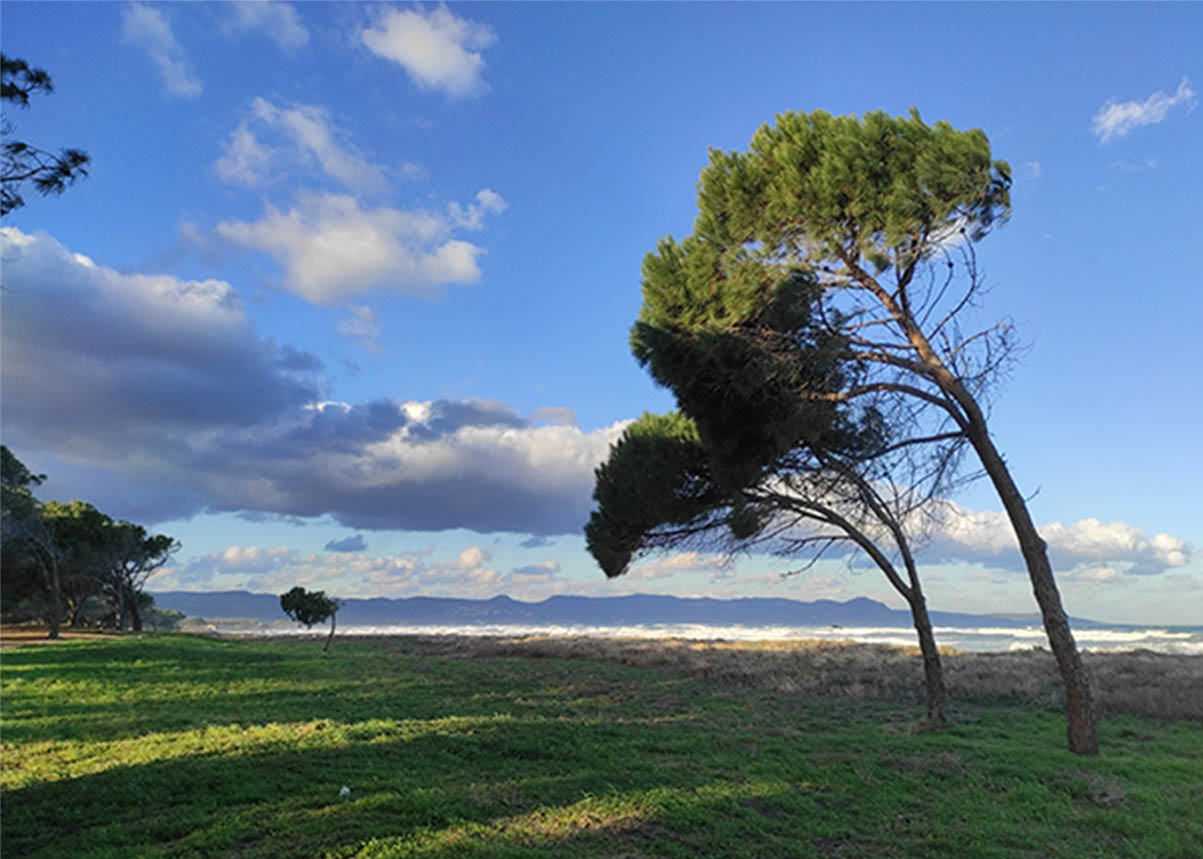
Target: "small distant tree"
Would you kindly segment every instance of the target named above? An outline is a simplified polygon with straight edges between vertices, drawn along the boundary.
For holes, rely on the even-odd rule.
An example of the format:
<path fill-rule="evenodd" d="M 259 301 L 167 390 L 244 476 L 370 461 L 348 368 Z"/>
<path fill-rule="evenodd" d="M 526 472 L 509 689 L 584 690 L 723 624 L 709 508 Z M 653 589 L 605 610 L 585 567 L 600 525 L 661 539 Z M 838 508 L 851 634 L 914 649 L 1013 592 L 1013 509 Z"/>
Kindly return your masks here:
<path fill-rule="evenodd" d="M 16 127 L 6 116 L 0 123 L 0 138 L 4 139 L 0 152 L 0 216 L 6 215 L 25 204 L 20 188 L 27 180 L 43 196 L 62 193 L 79 178 L 87 176 L 90 158 L 86 152 L 75 148 L 63 148 L 56 154 L 11 137 Z M 50 75 L 43 69 L 30 67 L 24 60 L 0 55 L 0 78 L 2 82 L 0 100 L 24 108 L 28 107 L 31 95 L 37 93 L 49 94 L 54 91 Z"/>
<path fill-rule="evenodd" d="M 309 627 L 323 622 L 328 618 L 331 622 L 331 628 L 323 648 L 323 653 L 327 652 L 335 632 L 336 614 L 340 606 L 339 600 L 327 596 L 323 591 L 308 591 L 297 585 L 286 593 L 280 595 L 281 608 L 290 618 Z"/>

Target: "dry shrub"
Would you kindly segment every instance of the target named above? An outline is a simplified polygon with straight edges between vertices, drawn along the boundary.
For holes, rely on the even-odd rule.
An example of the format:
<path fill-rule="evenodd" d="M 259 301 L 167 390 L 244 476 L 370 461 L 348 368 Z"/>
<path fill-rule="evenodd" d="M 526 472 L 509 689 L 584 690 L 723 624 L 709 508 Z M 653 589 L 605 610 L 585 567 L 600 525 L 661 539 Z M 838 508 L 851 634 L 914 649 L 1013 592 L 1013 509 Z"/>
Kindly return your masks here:
<path fill-rule="evenodd" d="M 408 649 L 415 654 L 456 658 L 541 658 L 601 660 L 642 667 L 682 671 L 697 679 L 728 686 L 750 686 L 806 697 L 866 699 L 914 703 L 923 702 L 923 670 L 918 648 L 824 640 L 755 642 L 697 641 L 678 639 L 612 639 L 581 637 L 499 637 L 436 636 L 407 638 Z M 1129 713 L 1165 718 L 1203 719 L 1203 656 L 1131 651 L 1119 653 L 1086 652 L 1083 657 L 1092 679 L 1100 714 Z M 942 652 L 946 686 L 952 700 L 1013 700 L 1058 709 L 1063 706 L 1063 695 L 1053 654 L 1040 649 L 1002 653 Z"/>

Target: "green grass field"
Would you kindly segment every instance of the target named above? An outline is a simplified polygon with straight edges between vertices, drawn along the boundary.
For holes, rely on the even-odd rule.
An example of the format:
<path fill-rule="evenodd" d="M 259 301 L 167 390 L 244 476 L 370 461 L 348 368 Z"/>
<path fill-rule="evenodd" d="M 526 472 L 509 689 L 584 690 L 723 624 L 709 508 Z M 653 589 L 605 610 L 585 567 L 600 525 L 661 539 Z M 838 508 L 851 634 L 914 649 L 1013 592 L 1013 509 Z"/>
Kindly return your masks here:
<path fill-rule="evenodd" d="M 326 659 L 315 641 L 226 641 L 177 634 L 28 646 L 5 651 L 1 676 L 3 856 L 658 857 L 928 856 L 1203 857 L 1203 721 L 1111 712 L 1101 724 L 1102 755 L 1078 758 L 1065 750 L 1063 717 L 1046 703 L 955 698 L 947 728 L 918 730 L 921 709 L 912 702 L 814 695 L 688 668 L 669 658 L 641 662 L 578 642 L 574 650 L 468 647 L 419 638 L 337 640 Z"/>

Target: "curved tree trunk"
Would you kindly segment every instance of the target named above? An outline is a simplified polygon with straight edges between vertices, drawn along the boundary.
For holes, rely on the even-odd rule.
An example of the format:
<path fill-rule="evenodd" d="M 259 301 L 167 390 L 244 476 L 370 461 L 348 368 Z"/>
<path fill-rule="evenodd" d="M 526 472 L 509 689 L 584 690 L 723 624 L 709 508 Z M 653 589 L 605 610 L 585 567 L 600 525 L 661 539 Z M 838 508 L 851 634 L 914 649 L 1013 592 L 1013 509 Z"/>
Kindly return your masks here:
<path fill-rule="evenodd" d="M 883 302 L 891 311 L 921 358 L 927 375 L 948 396 L 950 412 L 967 435 L 1000 498 L 1019 543 L 1050 645 L 1057 662 L 1066 697 L 1068 746 L 1076 754 L 1098 754 L 1097 718 L 1088 676 L 1073 638 L 1054 578 L 1045 543 L 1038 533 L 1026 505 L 1011 476 L 1004 460 L 991 440 L 984 415 L 976 400 L 958 377 L 949 370 L 911 317 L 885 296 Z"/>
<path fill-rule="evenodd" d="M 331 614 L 331 629 L 323 648 L 323 654 L 327 653 L 335 633 L 336 617 L 336 612 Z"/>
<path fill-rule="evenodd" d="M 908 599 L 915 629 L 917 633 L 924 666 L 926 698 L 927 722 L 935 724 L 944 723 L 946 719 L 946 689 L 943 678 L 942 666 L 924 596 L 916 587 Z"/>
<path fill-rule="evenodd" d="M 1097 717 L 1088 675 L 1076 646 L 1051 568 L 1045 543 L 1038 533 L 1026 505 L 1001 457 L 984 428 L 984 424 L 975 424 L 970 427 L 970 439 L 1001 499 L 1019 542 L 1052 651 L 1056 659 L 1065 691 L 1068 726 L 1068 743 L 1071 751 L 1078 754 L 1098 754 Z"/>
<path fill-rule="evenodd" d="M 910 584 L 903 581 L 891 560 L 860 528 L 831 508 L 811 502 L 808 507 L 813 511 L 822 511 L 821 520 L 839 528 L 872 559 L 898 593 L 906 600 L 911 610 L 913 624 L 917 633 L 924 666 L 927 719 L 929 723 L 945 723 L 946 689 L 944 683 L 941 662 L 915 563 L 905 534 L 894 517 L 879 503 L 867 482 L 844 470 L 861 488 L 864 499 L 880 522 L 890 531 L 904 560 Z"/>

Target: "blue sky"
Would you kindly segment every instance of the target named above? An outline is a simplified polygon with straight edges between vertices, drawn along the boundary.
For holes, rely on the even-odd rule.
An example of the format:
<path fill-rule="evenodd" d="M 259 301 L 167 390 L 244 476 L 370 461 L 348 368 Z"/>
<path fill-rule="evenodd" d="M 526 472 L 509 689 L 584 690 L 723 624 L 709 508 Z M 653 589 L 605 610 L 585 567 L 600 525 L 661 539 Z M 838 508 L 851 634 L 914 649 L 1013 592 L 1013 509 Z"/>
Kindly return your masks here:
<path fill-rule="evenodd" d="M 975 312 L 984 325 L 1012 316 L 1027 349 L 994 398 L 992 428 L 1047 540 L 1070 613 L 1122 623 L 1198 623 L 1203 614 L 1202 458 L 1193 439 L 1203 419 L 1203 374 L 1194 349 L 1203 309 L 1196 258 L 1201 224 L 1191 189 L 1203 188 L 1200 42 L 1203 8 L 1196 4 L 703 4 L 76 4 L 5 2 L 2 49 L 52 73 L 56 92 L 6 113 L 18 138 L 46 148 L 77 145 L 93 156 L 91 175 L 60 198 L 37 198 L 4 219 L 2 438 L 33 469 L 50 474 L 42 497 L 77 497 L 181 539 L 184 548 L 151 588 L 283 590 L 297 583 L 343 596 L 629 594 L 898 599 L 878 573 L 836 558 L 787 579 L 788 559 L 662 555 L 609 582 L 586 555 L 579 531 L 589 511 L 593 469 L 629 419 L 673 406 L 628 355 L 626 335 L 640 304 L 639 264 L 660 237 L 690 232 L 706 147 L 744 148 L 758 126 L 782 111 L 907 112 L 983 130 L 1014 170 L 1013 219 L 977 248 L 990 290 Z M 952 499 L 958 507 L 921 555 L 930 607 L 941 610 L 1031 612 L 1035 605 L 993 491 L 979 483 Z"/>

